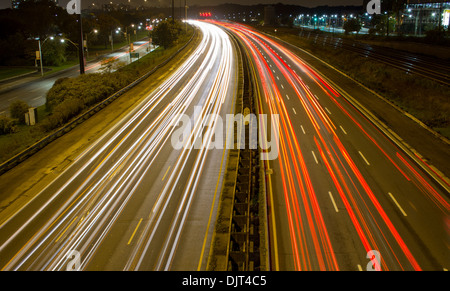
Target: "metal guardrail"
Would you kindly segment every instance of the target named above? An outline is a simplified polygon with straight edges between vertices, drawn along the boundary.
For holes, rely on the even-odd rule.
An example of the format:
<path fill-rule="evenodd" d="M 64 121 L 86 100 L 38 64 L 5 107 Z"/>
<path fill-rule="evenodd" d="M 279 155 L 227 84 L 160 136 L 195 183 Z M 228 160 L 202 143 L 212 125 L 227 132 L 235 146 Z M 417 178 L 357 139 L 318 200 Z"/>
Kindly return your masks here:
<path fill-rule="evenodd" d="M 107 98 L 90 109 L 77 117 L 51 134 L 43 138 L 20 153 L 6 161 L 0 165 L 0 175 L 1 175 L 13 168 L 40 150 L 58 138 L 67 133 L 105 107 L 120 96 L 134 87 L 165 65 L 188 46 L 197 34 L 197 30 L 194 29 L 194 32 L 187 43 L 161 63 L 157 65 L 151 70 L 128 85 Z"/>
<path fill-rule="evenodd" d="M 249 128 L 255 124 L 249 122 L 240 128 L 245 131 L 245 148 L 239 150 L 237 172 L 234 191 L 232 199 L 228 249 L 227 252 L 227 271 L 246 271 L 261 270 L 260 235 L 260 208 L 258 204 L 260 180 L 260 158 L 259 150 L 250 148 L 250 138 L 252 138 L 251 133 L 258 128 Z M 248 60 L 243 54 L 243 71 L 244 85 L 242 98 L 241 113 L 245 115 L 256 112 L 254 97 L 253 81 L 250 76 L 249 71 Z M 235 136 L 241 135 L 236 125 L 234 129 Z"/>

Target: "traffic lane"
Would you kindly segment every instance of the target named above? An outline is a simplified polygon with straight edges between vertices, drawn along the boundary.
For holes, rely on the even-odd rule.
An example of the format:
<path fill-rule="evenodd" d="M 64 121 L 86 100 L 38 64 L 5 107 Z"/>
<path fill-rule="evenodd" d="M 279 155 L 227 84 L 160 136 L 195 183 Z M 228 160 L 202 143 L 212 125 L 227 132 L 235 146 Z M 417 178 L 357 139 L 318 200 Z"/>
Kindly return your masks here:
<path fill-rule="evenodd" d="M 183 211 L 183 219 L 180 215 L 175 219 L 179 226 L 172 225 L 167 239 L 157 261 L 146 258 L 139 268 L 148 269 L 149 263 L 154 269 L 169 270 L 178 269 L 187 270 L 193 270 L 197 269 L 197 264 L 201 264 L 200 260 L 206 249 L 205 242 L 201 248 L 202 244 L 196 243 L 202 241 L 208 241 L 208 224 L 210 229 L 214 224 L 214 213 L 213 215 L 214 204 L 208 207 L 200 208 L 196 207 L 198 203 L 203 204 L 208 201 L 217 197 L 218 184 L 215 188 L 208 186 L 206 187 L 202 186 L 210 183 L 213 185 L 222 179 L 224 173 L 219 170 L 224 166 L 223 162 L 226 152 L 220 149 L 214 150 L 209 150 L 202 148 L 203 156 L 201 160 L 197 160 L 201 163 L 205 162 L 204 166 L 197 164 L 197 168 L 193 168 L 191 173 L 192 191 L 191 196 L 184 196 L 183 201 L 186 205 Z M 236 88 L 233 80 L 228 80 L 222 83 L 223 77 L 213 82 L 209 77 L 209 82 L 205 82 L 206 86 L 211 88 L 213 93 L 217 94 L 217 89 L 223 90 L 230 93 L 236 91 L 227 89 L 232 87 Z M 214 101 L 215 107 L 226 108 L 224 104 L 230 104 L 230 100 L 234 100 L 234 94 L 228 94 L 227 98 L 219 97 Z M 207 99 L 205 99 L 206 94 L 202 94 L 200 100 L 207 106 L 214 105 Z M 231 58 L 222 63 L 221 68 L 224 64 L 228 65 L 234 62 Z M 219 167 L 218 175 L 211 175 L 216 167 Z M 230 111 L 228 106 L 228 110 L 222 109 L 222 120 L 223 122 L 225 112 Z M 203 227 L 192 232 L 187 230 L 201 226 Z M 204 70 L 209 73 L 213 72 L 205 65 Z M 191 223 L 199 218 L 201 219 L 195 225 Z M 232 73 L 236 73 L 236 65 L 234 65 Z M 209 83 L 216 83 L 212 88 Z M 223 49 L 224 45 L 218 45 Z M 148 245 L 148 249 L 153 249 Z M 179 253 L 179 249 L 184 250 Z M 193 252 L 185 251 L 189 249 Z M 230 45 L 229 40 L 226 44 Z M 218 158 L 221 154 L 222 158 Z M 213 59 L 218 58 L 213 56 Z M 180 209 L 177 214 L 180 214 Z M 215 163 L 214 167 L 211 166 Z"/>
<path fill-rule="evenodd" d="M 91 241 L 92 241 L 92 236 L 91 237 Z M 95 233 L 93 235 L 97 235 Z M 95 238 L 93 238 L 93 239 L 97 239 Z M 108 155 L 109 157 L 109 154 Z M 119 201 L 119 203 L 120 203 L 120 202 Z"/>
<path fill-rule="evenodd" d="M 304 156 L 305 164 L 309 167 L 307 168 L 311 167 L 316 164 L 317 159 L 314 155 L 313 151 L 304 150 Z M 311 255 L 307 253 L 304 249 L 301 251 L 306 252 L 304 255 L 307 256 L 312 256 L 315 254 L 320 256 L 322 251 L 317 246 L 313 246 L 313 243 L 311 243 L 311 236 L 307 233 L 302 235 L 309 237 L 305 240 L 305 244 L 308 244 L 314 247 L 310 251 Z M 295 120 L 297 114 L 294 107 L 292 111 L 289 108 L 285 111 L 288 116 L 293 115 L 289 117 L 291 120 Z M 302 126 L 297 129 L 296 136 L 300 136 L 300 134 L 305 134 L 304 128 Z M 319 269 L 317 264 L 313 264 L 309 263 L 309 268 L 314 268 Z M 296 198 L 294 196 L 289 203 L 295 205 L 296 201 L 295 202 Z M 278 81 L 281 79 L 277 76 L 273 77 L 274 82 Z M 304 139 L 300 138 L 302 142 L 301 141 L 300 145 L 302 148 L 302 153 L 303 151 L 303 145 Z M 314 193 L 311 193 L 311 201 L 314 201 Z M 310 225 L 312 231 L 314 231 L 314 228 L 318 228 L 316 227 L 318 226 Z M 289 248 L 287 248 L 289 254 L 291 254 L 296 251 L 295 248 L 289 253 Z M 302 198 L 299 197 L 299 201 L 301 199 L 307 203 L 311 203 Z M 283 86 L 278 85 L 279 89 L 280 90 L 284 89 Z M 266 87 L 270 87 L 270 84 L 265 83 Z M 273 68 L 272 71 L 275 75 L 276 72 Z M 286 192 L 286 190 L 282 191 L 280 189 L 280 193 Z M 276 168 L 274 171 L 275 175 L 277 174 Z M 308 172 L 304 172 L 305 175 L 308 175 Z M 306 221 L 306 220 L 303 216 L 302 220 Z M 289 232 L 283 231 L 281 233 L 287 233 Z M 298 110 L 297 110 L 299 114 L 302 111 Z M 291 94 L 292 96 L 296 96 L 296 94 Z M 277 185 L 277 182 L 274 182 L 274 185 Z M 315 215 L 319 215 L 318 217 L 320 218 L 320 213 Z M 314 250 L 314 248 L 318 251 L 316 253 Z M 290 167 L 292 167 L 293 168 L 291 163 L 290 162 Z M 295 206 L 291 208 L 295 210 Z M 318 154 L 317 150 L 316 152 L 316 156 Z M 285 97 L 288 99 L 289 101 L 289 97 Z M 331 201 L 327 201 L 329 205 L 329 203 Z M 302 210 L 296 210 L 299 212 Z M 305 215 L 303 212 L 301 215 Z M 305 264 L 303 264 L 303 267 L 305 267 Z M 300 133 L 300 128 L 301 128 L 301 132 Z M 277 231 L 277 233 L 280 233 L 280 232 Z M 283 213 L 285 212 L 279 211 Z M 322 192 L 326 193 L 325 191 Z M 298 179 L 299 180 L 303 178 Z M 288 199 L 285 200 L 288 201 Z M 298 205 L 297 208 L 299 208 Z M 294 234 L 291 235 L 294 236 Z M 295 129 L 294 132 L 296 131 Z"/>
<path fill-rule="evenodd" d="M 366 158 L 364 156 L 359 150 L 358 153 L 362 158 L 363 158 L 365 163 L 367 164 L 368 162 Z M 442 217 L 443 216 L 439 217 L 437 221 L 441 222 L 439 223 L 437 224 L 443 225 L 442 222 L 443 221 Z M 374 179 L 377 181 L 383 181 L 388 180 L 390 179 Z M 381 166 L 383 167 L 378 167 L 379 170 L 380 170 L 385 167 Z M 345 133 L 343 134 L 346 134 L 344 129 L 341 131 Z M 390 201 L 391 206 L 392 205 L 392 201 Z M 366 148 L 366 146 L 361 147 L 364 148 Z M 331 112 L 327 112 L 330 114 L 331 114 Z M 357 140 L 362 140 L 358 138 Z M 327 107 L 324 108 L 328 109 Z M 391 196 L 392 198 L 392 195 L 388 195 Z M 381 172 L 383 172 L 382 171 L 378 171 Z M 391 180 L 393 180 L 392 177 Z M 373 151 L 368 151 L 371 152 Z M 394 199 L 389 199 L 392 200 Z M 441 232 L 442 234 L 442 231 Z"/>
<path fill-rule="evenodd" d="M 275 114 L 280 114 L 281 122 L 283 129 L 281 132 L 279 161 L 280 185 L 282 182 L 283 190 L 275 194 L 282 195 L 284 192 L 285 204 L 285 210 L 281 209 L 280 214 L 289 213 L 287 220 L 289 220 L 289 232 L 276 232 L 289 235 L 292 242 L 292 248 L 288 248 L 280 252 L 280 256 L 288 256 L 293 253 L 295 269 L 324 269 L 328 267 L 333 268 L 335 264 L 333 256 L 328 256 L 330 245 L 327 241 L 318 242 L 316 234 L 321 233 L 326 235 L 320 211 L 317 207 L 316 199 L 314 191 L 310 185 L 310 179 L 305 161 L 301 156 L 302 152 L 299 148 L 295 134 L 292 129 L 292 123 L 284 106 L 277 106 L 281 103 L 275 84 L 277 78 L 273 76 L 271 70 L 266 67 L 264 72 L 259 71 L 260 75 L 268 75 L 270 79 L 262 81 L 262 88 L 273 91 L 267 94 L 265 99 L 271 108 L 268 113 Z M 285 237 L 280 244 L 290 239 Z M 303 203 L 304 208 L 300 207 L 299 202 Z M 331 265 L 325 266 L 324 260 Z M 274 168 L 275 176 L 278 168 Z M 276 189 L 278 184 L 274 184 Z M 281 174 L 282 169 L 285 173 Z"/>
<path fill-rule="evenodd" d="M 441 258 L 440 266 L 445 266 L 445 260 L 446 256 L 442 256 L 442 250 L 445 249 L 447 233 L 445 223 L 448 204 L 445 200 L 445 192 L 437 193 L 439 189 L 428 176 L 420 171 L 412 162 L 408 160 L 397 147 L 362 117 L 356 112 L 353 118 L 360 119 L 358 124 L 368 124 L 362 129 L 351 122 L 338 127 L 337 132 L 346 142 L 348 148 L 355 160 L 364 161 L 363 167 L 358 167 L 371 173 L 364 174 L 370 185 L 375 189 L 383 208 L 390 209 L 389 213 L 398 213 L 399 222 L 395 224 L 401 226 L 405 224 L 409 228 L 409 221 L 414 220 L 418 225 L 422 224 L 422 230 L 419 236 L 423 238 L 431 248 L 435 250 L 435 254 L 421 264 L 428 269 L 434 269 L 439 268 L 433 258 Z M 408 222 L 403 221 L 408 213 L 418 213 L 416 205 L 424 205 L 423 210 L 430 209 L 423 214 L 433 221 L 434 236 L 430 236 L 430 227 L 423 223 L 424 219 L 418 215 L 414 218 L 409 215 Z M 338 98 L 324 107 L 332 108 L 333 120 L 350 121 L 345 115 L 337 117 L 340 113 L 341 108 L 333 109 L 333 103 L 337 103 Z M 424 253 L 430 253 L 420 248 L 416 253 L 419 257 Z M 347 131 L 356 134 L 351 142 Z M 408 199 L 399 203 L 399 196 Z M 354 109 L 344 102 L 348 110 Z M 326 96 L 321 98 L 325 101 L 330 100 Z M 416 232 L 406 231 L 405 235 Z M 408 241 L 418 241 L 414 237 Z M 360 132 L 364 136 L 358 136 Z"/>
<path fill-rule="evenodd" d="M 201 173 L 196 173 L 200 176 L 193 203 L 180 237 L 180 248 L 182 247 L 184 251 L 177 251 L 171 264 L 170 270 L 178 271 L 189 270 L 205 270 L 206 266 L 214 228 L 216 215 L 220 197 L 224 174 L 226 170 L 228 151 L 225 147 L 222 150 L 220 147 L 208 150 L 205 164 Z M 239 74 L 236 61 L 237 59 L 237 53 L 234 47 L 233 52 L 234 59 L 227 61 L 233 64 L 229 82 L 229 94 L 220 102 L 223 102 L 220 114 L 223 123 L 222 140 L 226 141 L 227 130 L 225 124 L 226 119 L 228 114 L 234 114 L 237 88 Z M 218 137 L 214 134 L 214 141 Z M 225 84 L 220 82 L 221 86 L 225 86 Z"/>
<path fill-rule="evenodd" d="M 0 91 L 0 115 L 9 115 L 9 107 L 12 102 L 19 100 L 26 102 L 31 107 L 38 107 L 44 105 L 46 101 L 46 95 L 57 79 L 75 77 L 79 75 L 79 66 L 77 65 L 56 74 L 42 78 L 34 79 L 28 82 L 10 87 L 6 87 Z M 128 47 L 126 47 L 117 52 L 105 56 L 105 58 L 114 58 L 119 60 L 119 62 L 129 63 L 130 59 L 128 52 Z M 85 73 L 94 73 L 101 72 L 101 67 L 102 61 L 94 60 L 86 63 Z M 145 42 L 136 42 L 135 51 L 140 54 L 141 57 L 155 49 L 153 45 L 148 51 L 149 42 Z M 138 59 L 133 58 L 132 61 L 136 61 Z"/>
<path fill-rule="evenodd" d="M 321 159 L 320 152 L 314 142 L 314 129 L 309 120 L 303 112 L 301 108 L 297 108 L 298 101 L 285 98 L 285 102 L 288 114 L 294 126 L 294 131 L 299 141 L 299 145 L 302 153 L 302 157 L 309 173 L 310 178 L 315 191 L 317 201 L 320 206 L 321 211 L 335 254 L 340 269 L 349 270 L 356 270 L 359 263 L 364 262 L 366 252 L 359 242 L 359 238 L 350 227 L 352 223 L 347 216 L 343 215 L 345 212 L 345 207 L 338 199 L 338 195 L 334 185 Z M 273 184 L 278 194 L 284 192 L 279 181 L 283 181 L 280 175 L 279 163 L 275 163 Z M 289 233 L 283 229 L 283 225 L 287 225 L 287 218 L 284 214 L 287 212 L 279 210 L 278 220 L 283 222 L 277 225 L 281 228 L 276 233 Z M 292 251 L 285 253 L 285 259 L 279 260 L 284 263 L 281 267 L 286 270 L 292 270 L 293 263 L 288 264 L 292 258 Z M 285 85 L 286 91 L 288 96 L 296 96 L 293 92 L 289 92 L 289 87 Z M 275 203 L 281 206 L 283 200 L 276 196 L 275 200 L 282 200 Z M 312 265 L 312 268 L 318 270 L 319 265 Z M 303 213 L 302 221 L 307 221 Z M 280 249 L 280 257 L 284 251 Z M 294 168 L 291 162 L 289 167 Z M 284 240 L 280 237 L 279 242 Z M 310 241 L 308 245 L 313 245 Z"/>
<path fill-rule="evenodd" d="M 86 204 L 81 204 L 81 210 L 76 211 L 67 207 L 73 206 L 73 202 L 84 198 L 85 187 L 95 185 L 101 182 L 104 173 L 96 170 L 108 166 L 107 161 L 116 162 L 114 159 L 108 159 L 113 151 L 117 151 L 117 144 L 111 143 L 109 145 L 99 144 L 103 149 L 96 151 L 89 151 L 89 155 L 84 155 L 78 160 L 54 182 L 51 184 L 30 203 L 1 228 L 2 232 L 10 229 L 14 235 L 8 234 L 2 235 L 2 238 L 8 238 L 8 243 L 5 250 L 2 244 L 2 252 L 6 253 L 1 257 L 6 259 L 8 255 L 16 253 L 14 250 L 20 246 L 22 241 L 29 241 L 30 237 L 34 234 L 33 238 L 37 239 L 41 237 L 38 233 L 40 223 L 48 226 L 40 229 L 51 232 L 56 241 L 57 231 L 49 228 L 53 223 L 51 221 L 58 219 L 63 220 L 60 228 L 63 229 L 71 223 L 77 212 L 82 212 Z M 123 133 L 125 135 L 116 134 L 116 140 L 122 141 L 127 134 Z M 61 217 L 60 215 L 68 212 L 72 212 L 72 216 Z M 86 214 L 90 210 L 84 210 Z"/>
<path fill-rule="evenodd" d="M 117 222 L 118 228 L 114 227 L 111 233 L 111 237 L 120 237 L 121 233 L 125 233 L 119 241 L 107 238 L 88 267 L 88 269 L 121 269 L 125 268 L 122 263 L 129 260 L 131 250 L 142 235 L 145 225 L 151 223 L 149 216 L 151 216 L 155 207 L 155 199 L 160 196 L 163 189 L 172 174 L 181 174 L 174 172 L 174 165 L 179 155 L 179 151 L 172 149 L 170 144 L 166 144 L 156 158 L 155 164 L 162 165 L 158 169 L 157 179 L 148 185 L 145 177 L 146 184 L 151 188 L 146 190 L 144 185 L 140 186 L 138 192 L 147 193 L 147 195 L 137 195 L 136 200 L 141 196 L 146 200 L 136 202 L 134 198 Z M 181 236 L 180 245 L 181 253 L 177 252 L 173 260 L 182 270 L 194 270 L 199 257 L 199 246 L 198 242 L 202 240 L 205 232 L 206 223 L 204 218 L 209 216 L 211 206 L 198 208 L 193 206 L 192 215 L 202 219 L 194 226 L 190 224 L 191 220 L 196 222 L 197 218 L 191 219 L 189 214 L 185 224 L 187 229 L 194 227 L 195 232 L 183 231 Z M 157 217 L 153 220 L 160 219 L 162 223 L 158 225 L 157 232 L 150 244 L 151 253 L 145 255 L 145 261 L 141 263 L 140 268 L 148 270 L 157 268 L 156 264 L 160 258 L 160 253 L 154 250 L 159 250 L 165 242 L 165 236 L 160 234 L 167 233 L 171 226 L 172 220 L 170 219 L 178 208 L 178 202 L 185 186 L 180 182 L 164 210 L 164 218 Z M 192 173 L 200 176 L 200 184 L 195 193 L 194 205 L 198 203 L 208 205 L 214 193 L 212 187 L 204 188 L 203 184 L 215 183 L 222 175 L 217 163 L 217 157 L 222 154 L 222 150 L 212 150 L 208 155 L 206 165 L 207 171 Z M 182 173 L 179 179 L 181 181 L 187 181 L 188 173 Z M 192 168 L 192 156 L 184 168 L 188 169 Z M 131 249 L 126 253 L 120 246 L 126 245 Z M 103 259 L 109 258 L 103 265 L 97 263 Z M 129 221 L 135 222 L 136 226 L 130 227 Z M 195 248 L 196 251 L 185 252 L 186 250 Z M 114 254 L 110 258 L 102 254 Z M 160 200 L 159 206 L 167 200 Z M 199 94 L 199 98 L 202 99 L 203 94 Z M 125 232 L 126 225 L 129 226 Z M 152 213 L 148 213 L 152 208 Z M 152 197 L 158 193 L 158 196 Z"/>
<path fill-rule="evenodd" d="M 16 223 L 8 223 L 7 226 L 2 225 L 2 230 L 7 230 L 8 227 L 12 228 L 13 233 L 17 229 L 21 230 L 24 235 L 35 233 L 35 231 L 30 231 L 28 227 L 32 227 L 37 221 L 36 213 L 35 209 L 42 209 L 37 213 L 44 215 L 44 213 L 51 213 L 57 210 L 59 206 L 52 205 L 62 205 L 66 199 L 74 199 L 74 196 L 69 196 L 61 194 L 62 189 L 68 185 L 67 181 L 82 185 L 85 180 L 90 176 L 89 171 L 95 170 L 99 165 L 95 163 L 100 163 L 118 146 L 112 142 L 105 144 L 97 143 L 87 151 L 88 155 L 82 154 L 80 160 L 75 163 L 55 182 L 50 185 L 40 194 L 26 207 L 21 211 L 20 215 L 16 215 L 13 219 L 20 220 Z M 124 137 L 128 135 L 127 131 L 123 130 L 114 133 L 114 130 L 121 127 L 116 126 L 107 134 L 108 140 L 114 136 L 113 139 L 121 141 Z M 128 116 L 129 120 L 124 120 L 121 124 L 125 124 L 134 117 L 131 113 Z M 2 235 L 2 238 L 7 238 L 11 239 L 12 235 Z M 14 247 L 18 245 L 9 243 L 8 247 Z M 34 218 L 31 223 L 28 219 L 30 217 Z M 15 253 L 12 251 L 8 251 L 8 254 Z M 47 203 L 52 199 L 52 204 Z M 22 225 L 22 227 L 14 226 L 16 225 Z M 47 206 L 41 208 L 40 205 Z M 1 257 L 6 259 L 6 255 Z M 23 227 L 27 227 L 26 231 Z"/>

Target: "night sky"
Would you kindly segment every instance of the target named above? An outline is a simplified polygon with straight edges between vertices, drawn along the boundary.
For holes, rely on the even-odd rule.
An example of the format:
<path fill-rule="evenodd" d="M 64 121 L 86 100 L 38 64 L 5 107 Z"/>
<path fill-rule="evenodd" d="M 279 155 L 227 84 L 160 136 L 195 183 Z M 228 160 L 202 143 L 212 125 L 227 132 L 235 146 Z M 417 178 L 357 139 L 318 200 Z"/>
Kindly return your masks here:
<path fill-rule="evenodd" d="M 277 3 L 292 4 L 299 5 L 307 7 L 314 7 L 324 5 L 334 6 L 345 5 L 362 5 L 363 0 L 187 0 L 189 5 L 216 5 L 226 3 L 233 3 L 245 5 L 260 4 L 273 4 Z M 155 4 L 153 6 L 167 6 L 171 5 L 171 0 L 148 0 L 147 3 Z M 81 0 L 84 9 L 85 4 L 94 2 L 96 4 L 100 4 L 109 2 L 111 0 Z M 11 7 L 11 0 L 0 0 L 0 9 L 9 8 Z M 184 5 L 184 0 L 174 0 L 175 6 L 179 6 L 180 4 Z M 132 3 L 144 3 L 144 0 L 131 0 L 131 5 L 136 5 Z M 113 3 L 121 2 L 126 3 L 128 0 L 112 0 Z M 60 5 L 64 5 L 70 0 L 60 0 Z"/>

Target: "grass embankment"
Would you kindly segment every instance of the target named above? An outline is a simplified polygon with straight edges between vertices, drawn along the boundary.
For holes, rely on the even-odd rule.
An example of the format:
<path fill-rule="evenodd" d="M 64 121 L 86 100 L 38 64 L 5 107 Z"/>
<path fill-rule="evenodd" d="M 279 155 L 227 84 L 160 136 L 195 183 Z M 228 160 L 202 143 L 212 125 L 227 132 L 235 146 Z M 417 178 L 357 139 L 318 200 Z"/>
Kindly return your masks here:
<path fill-rule="evenodd" d="M 194 31 L 190 28 L 187 34 L 183 34 L 176 45 L 167 49 L 159 48 L 136 61 L 112 73 L 79 75 L 78 77 L 61 79 L 57 81 L 47 94 L 47 104 L 38 108 L 38 122 L 36 126 L 16 125 L 15 132 L 10 134 L 0 135 L 0 163 L 4 162 L 53 132 L 57 128 L 62 126 L 108 97 L 115 92 L 121 89 L 131 83 L 139 77 L 145 74 L 169 58 L 189 41 Z M 152 74 L 152 78 L 158 79 L 164 73 L 161 69 Z"/>
<path fill-rule="evenodd" d="M 276 36 L 285 41 L 310 52 L 321 59 L 342 71 L 351 77 L 382 96 L 413 116 L 446 138 L 450 138 L 450 91 L 448 87 L 431 80 L 419 77 L 413 74 L 409 74 L 386 64 L 383 64 L 369 58 L 363 57 L 356 53 L 325 46 L 320 43 L 314 43 L 314 38 L 309 39 L 298 37 L 300 29 L 290 28 L 277 28 Z M 274 35 L 274 29 L 268 28 L 259 28 L 264 32 Z"/>
<path fill-rule="evenodd" d="M 10 68 L 12 67 L 0 67 L 0 81 L 15 77 L 25 74 L 34 72 L 37 71 L 33 68 L 17 67 Z"/>

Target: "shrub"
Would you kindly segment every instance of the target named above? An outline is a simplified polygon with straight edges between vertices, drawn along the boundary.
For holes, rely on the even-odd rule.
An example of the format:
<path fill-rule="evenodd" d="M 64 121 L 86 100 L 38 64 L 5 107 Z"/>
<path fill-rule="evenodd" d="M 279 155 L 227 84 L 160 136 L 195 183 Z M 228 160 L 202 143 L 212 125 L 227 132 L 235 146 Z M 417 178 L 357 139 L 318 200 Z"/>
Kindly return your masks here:
<path fill-rule="evenodd" d="M 17 119 L 19 123 L 25 124 L 25 113 L 27 113 L 29 109 L 29 107 L 27 103 L 21 100 L 19 100 L 12 102 L 10 105 L 10 114 L 13 119 Z"/>
<path fill-rule="evenodd" d="M 66 123 L 72 118 L 81 113 L 84 108 L 84 105 L 81 100 L 72 98 L 65 100 L 61 103 L 54 107 L 52 114 L 45 119 L 39 123 L 39 127 L 42 131 L 47 132 L 64 125 Z"/>
<path fill-rule="evenodd" d="M 13 133 L 17 130 L 17 128 L 14 120 L 8 117 L 4 116 L 0 116 L 0 135 L 8 134 Z"/>

